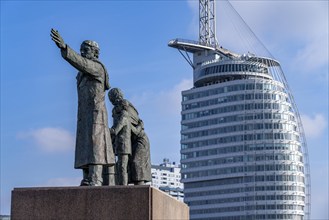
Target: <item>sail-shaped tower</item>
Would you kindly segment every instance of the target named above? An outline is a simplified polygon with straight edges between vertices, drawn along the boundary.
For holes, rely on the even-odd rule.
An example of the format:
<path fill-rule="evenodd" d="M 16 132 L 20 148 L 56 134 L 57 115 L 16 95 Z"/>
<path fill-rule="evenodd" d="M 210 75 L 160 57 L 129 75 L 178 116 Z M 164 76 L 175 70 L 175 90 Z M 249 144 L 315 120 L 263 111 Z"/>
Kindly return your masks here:
<path fill-rule="evenodd" d="M 309 219 L 310 211 L 310 181 L 307 148 L 299 113 L 279 62 L 273 58 L 258 56 L 250 53 L 242 54 L 237 54 L 225 49 L 218 44 L 216 37 L 216 29 L 215 0 L 199 0 L 199 41 L 176 39 L 169 41 L 169 46 L 178 49 L 191 66 L 193 70 L 193 88 L 182 92 L 181 151 L 182 181 L 184 185 L 185 202 L 189 205 L 191 219 L 244 220 L 263 219 Z"/>

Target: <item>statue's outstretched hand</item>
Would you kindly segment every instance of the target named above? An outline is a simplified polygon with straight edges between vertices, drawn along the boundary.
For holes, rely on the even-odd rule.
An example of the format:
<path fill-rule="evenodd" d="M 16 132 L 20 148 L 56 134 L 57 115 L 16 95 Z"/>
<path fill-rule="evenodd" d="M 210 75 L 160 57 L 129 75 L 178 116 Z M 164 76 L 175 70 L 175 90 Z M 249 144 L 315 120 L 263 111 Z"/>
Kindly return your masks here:
<path fill-rule="evenodd" d="M 52 39 L 60 49 L 64 49 L 66 48 L 66 44 L 64 42 L 63 38 L 62 38 L 57 30 L 51 29 L 51 35 L 50 35 Z"/>

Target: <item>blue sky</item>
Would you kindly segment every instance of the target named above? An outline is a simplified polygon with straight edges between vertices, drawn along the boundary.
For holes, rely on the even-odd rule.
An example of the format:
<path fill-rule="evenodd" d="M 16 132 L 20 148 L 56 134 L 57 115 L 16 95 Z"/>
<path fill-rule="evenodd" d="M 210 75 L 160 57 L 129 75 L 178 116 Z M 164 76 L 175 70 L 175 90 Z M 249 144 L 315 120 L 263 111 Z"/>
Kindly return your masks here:
<path fill-rule="evenodd" d="M 50 39 L 50 28 L 58 29 L 64 39 L 73 49 L 78 50 L 81 42 L 87 39 L 97 40 L 101 48 L 100 60 L 107 66 L 110 76 L 110 84 L 123 90 L 127 99 L 134 103 L 140 113 L 151 142 L 151 159 L 153 164 L 161 163 L 164 157 L 177 162 L 180 158 L 180 92 L 192 86 L 192 71 L 189 66 L 177 51 L 166 46 L 169 40 L 177 37 L 198 40 L 198 1 L 39 1 L 1 1 L 1 205 L 0 214 L 9 214 L 11 190 L 16 187 L 77 185 L 81 178 L 81 171 L 73 169 L 77 105 L 76 82 L 76 70 L 63 60 L 58 49 Z M 232 4 L 276 59 L 280 61 L 298 106 L 303 121 L 307 139 L 310 157 L 312 181 L 312 219 L 328 219 L 328 50 L 328 1 L 233 1 Z M 225 5 L 218 1 L 217 31 L 219 43 L 226 48 L 241 52 L 252 51 L 251 43 L 240 37 L 241 31 L 230 14 L 226 13 Z M 112 107 L 107 100 L 108 112 Z"/>

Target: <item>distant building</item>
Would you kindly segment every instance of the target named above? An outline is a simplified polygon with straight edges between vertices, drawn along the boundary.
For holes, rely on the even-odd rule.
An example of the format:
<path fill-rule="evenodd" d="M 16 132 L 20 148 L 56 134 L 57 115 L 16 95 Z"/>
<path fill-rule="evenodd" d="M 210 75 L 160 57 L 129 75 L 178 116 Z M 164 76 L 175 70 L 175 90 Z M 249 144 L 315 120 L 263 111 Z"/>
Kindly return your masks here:
<path fill-rule="evenodd" d="M 183 201 L 184 196 L 183 191 L 183 184 L 180 182 L 181 178 L 180 169 L 180 165 L 176 165 L 175 162 L 170 162 L 168 161 L 170 160 L 165 158 L 162 164 L 158 165 L 152 165 L 151 171 L 152 175 L 152 181 L 151 185 L 156 188 L 160 188 L 159 189 L 176 198 L 181 201 Z"/>
<path fill-rule="evenodd" d="M 0 215 L 0 220 L 10 220 L 10 215 Z"/>

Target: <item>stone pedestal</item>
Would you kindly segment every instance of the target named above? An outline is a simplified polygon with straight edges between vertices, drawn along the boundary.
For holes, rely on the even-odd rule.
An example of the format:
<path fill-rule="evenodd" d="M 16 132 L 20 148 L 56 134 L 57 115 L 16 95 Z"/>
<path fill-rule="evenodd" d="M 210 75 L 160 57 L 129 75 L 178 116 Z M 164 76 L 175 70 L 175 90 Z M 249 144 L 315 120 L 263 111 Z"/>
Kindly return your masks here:
<path fill-rule="evenodd" d="M 104 219 L 109 220 L 135 220 L 176 219 L 178 220 L 189 219 L 189 209 L 187 205 L 164 193 L 163 192 L 148 185 L 141 186 L 114 186 L 92 187 L 53 187 L 31 188 L 16 188 L 12 191 L 11 220 L 19 220 L 30 219 L 36 220 L 53 219 L 70 220 L 77 219 L 100 220 Z"/>

